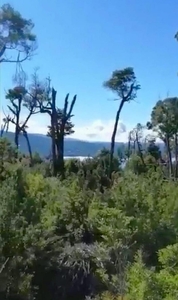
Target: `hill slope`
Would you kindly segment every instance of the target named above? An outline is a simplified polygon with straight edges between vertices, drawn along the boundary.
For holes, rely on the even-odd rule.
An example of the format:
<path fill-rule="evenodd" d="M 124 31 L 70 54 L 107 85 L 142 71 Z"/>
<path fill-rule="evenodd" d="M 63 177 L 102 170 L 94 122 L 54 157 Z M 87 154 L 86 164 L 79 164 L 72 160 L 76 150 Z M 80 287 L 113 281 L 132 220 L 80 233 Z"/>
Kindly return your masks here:
<path fill-rule="evenodd" d="M 101 150 L 105 147 L 105 148 L 109 149 L 110 147 L 110 143 L 108 142 L 89 142 L 70 138 L 66 138 L 65 140 L 64 151 L 64 155 L 73 157 L 76 156 L 82 156 L 86 157 L 89 156 L 93 157 L 94 156 Z M 37 152 L 41 155 L 39 156 L 45 157 L 49 155 L 51 151 L 51 139 L 48 137 L 44 135 L 40 134 L 35 134 L 29 133 L 29 138 L 32 150 L 33 153 Z M 19 140 L 20 142 L 20 151 L 23 153 L 28 153 L 28 149 L 27 147 L 25 138 L 21 135 Z M 7 137 L 12 143 L 14 140 L 14 134 L 13 132 L 9 132 L 4 134 L 4 137 Z M 119 148 L 124 150 L 124 148 L 128 145 L 125 143 L 117 142 L 116 144 L 115 151 Z M 163 151 L 164 147 L 164 145 L 163 144 L 159 144 L 161 150 Z"/>
<path fill-rule="evenodd" d="M 104 147 L 109 149 L 111 143 L 107 142 L 89 142 L 70 138 L 66 138 L 65 140 L 64 155 L 67 156 L 94 156 Z M 50 154 L 51 148 L 51 139 L 48 137 L 44 135 L 38 134 L 30 134 L 29 132 L 29 138 L 31 146 L 33 153 L 38 152 L 42 157 L 47 156 Z M 28 149 L 27 147 L 25 138 L 21 135 L 19 141 L 20 147 L 20 151 L 23 153 L 28 153 Z M 4 134 L 4 137 L 7 137 L 12 143 L 14 140 L 14 134 L 13 132 L 9 132 Z M 116 148 L 117 150 L 120 146 L 124 148 L 125 143 L 116 143 Z"/>

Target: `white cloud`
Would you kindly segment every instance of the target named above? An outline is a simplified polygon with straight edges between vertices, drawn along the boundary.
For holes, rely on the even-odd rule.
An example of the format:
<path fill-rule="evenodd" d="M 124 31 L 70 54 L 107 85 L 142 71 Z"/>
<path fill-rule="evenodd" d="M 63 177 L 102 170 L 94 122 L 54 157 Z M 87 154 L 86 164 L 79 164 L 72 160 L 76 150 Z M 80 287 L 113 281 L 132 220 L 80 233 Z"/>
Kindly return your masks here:
<path fill-rule="evenodd" d="M 115 120 L 104 121 L 100 120 L 96 120 L 84 126 L 76 126 L 75 128 L 75 132 L 72 137 L 83 140 L 92 141 L 110 141 L 111 139 L 112 134 L 114 126 Z M 135 126 L 136 125 L 124 124 L 121 120 L 118 125 L 118 127 L 116 137 L 116 141 L 119 142 L 128 142 L 129 133 Z M 144 138 L 149 135 L 153 137 L 154 136 L 158 142 L 158 140 L 156 137 L 156 133 L 150 130 L 144 129 L 143 132 L 143 138 Z"/>
<path fill-rule="evenodd" d="M 110 141 L 113 129 L 114 124 L 114 120 L 105 121 L 101 120 L 95 120 L 91 122 L 81 126 L 76 126 L 75 128 L 75 132 L 72 137 L 83 140 L 96 141 Z M 118 127 L 116 138 L 117 141 L 123 141 L 127 140 L 128 136 L 128 131 L 126 125 L 121 122 L 119 122 Z"/>
<path fill-rule="evenodd" d="M 110 141 L 114 125 L 115 120 L 110 120 L 106 121 L 102 120 L 95 120 L 82 125 L 76 125 L 74 129 L 75 129 L 75 133 L 70 137 L 74 138 L 87 141 Z M 32 116 L 28 123 L 28 132 L 33 133 L 43 134 L 46 135 L 47 131 L 47 126 L 49 123 L 49 119 L 42 115 L 43 116 L 35 115 L 37 116 Z M 116 141 L 119 142 L 127 142 L 128 138 L 129 132 L 133 129 L 134 125 L 124 124 L 121 120 L 118 125 L 118 128 L 116 136 Z M 147 130 L 144 130 L 144 136 L 148 136 L 146 135 L 151 134 L 153 133 Z M 9 131 L 14 131 L 14 125 L 10 124 L 9 129 Z M 4 117 L 4 113 L 0 112 L 0 120 L 2 123 L 2 118 Z M 25 119 L 25 115 L 22 119 L 23 120 Z"/>

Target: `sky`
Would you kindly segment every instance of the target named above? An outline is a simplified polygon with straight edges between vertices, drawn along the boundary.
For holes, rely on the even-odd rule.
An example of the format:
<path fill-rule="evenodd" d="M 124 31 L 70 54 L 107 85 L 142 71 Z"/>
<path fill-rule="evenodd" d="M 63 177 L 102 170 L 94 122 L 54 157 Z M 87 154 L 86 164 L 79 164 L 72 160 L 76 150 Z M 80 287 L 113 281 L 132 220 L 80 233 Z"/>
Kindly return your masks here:
<path fill-rule="evenodd" d="M 34 30 L 38 39 L 38 48 L 32 60 L 23 64 L 23 68 L 29 75 L 33 73 L 35 67 L 39 67 L 39 74 L 41 79 L 50 76 L 54 87 L 57 91 L 57 98 L 58 106 L 62 108 L 65 94 L 70 92 L 70 100 L 77 93 L 77 100 L 74 112 L 75 133 L 72 137 L 85 140 L 96 141 L 106 141 L 110 140 L 116 113 L 119 105 L 119 101 L 111 101 L 117 97 L 103 87 L 103 82 L 109 78 L 114 70 L 129 67 L 133 67 L 141 88 L 135 101 L 125 105 L 121 115 L 117 136 L 117 141 L 127 141 L 128 133 L 138 122 L 145 124 L 150 118 L 151 111 L 158 99 L 178 95 L 178 42 L 173 38 L 178 29 L 178 0 L 172 0 L 108 0 L 54 0 L 50 1 L 42 0 L 25 1 L 21 0 L 13 0 L 8 2 L 25 17 L 32 19 L 35 25 Z M 4 95 L 6 89 L 13 87 L 12 76 L 15 71 L 15 64 L 4 63 L 1 67 L 0 89 L 1 93 L 1 117 L 3 108 L 6 112 L 6 102 Z M 29 132 L 46 134 L 46 128 L 49 123 L 48 117 L 38 115 L 29 121 Z"/>

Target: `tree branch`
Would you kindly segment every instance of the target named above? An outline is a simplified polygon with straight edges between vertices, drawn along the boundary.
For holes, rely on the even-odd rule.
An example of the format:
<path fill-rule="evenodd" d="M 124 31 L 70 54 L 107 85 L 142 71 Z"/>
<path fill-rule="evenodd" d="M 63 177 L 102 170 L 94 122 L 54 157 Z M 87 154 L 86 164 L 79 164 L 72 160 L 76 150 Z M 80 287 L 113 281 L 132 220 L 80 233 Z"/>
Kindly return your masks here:
<path fill-rule="evenodd" d="M 72 111 L 76 101 L 77 95 L 75 95 L 70 106 L 69 113 L 68 111 L 67 118 L 68 118 L 72 117 L 71 116 Z"/>

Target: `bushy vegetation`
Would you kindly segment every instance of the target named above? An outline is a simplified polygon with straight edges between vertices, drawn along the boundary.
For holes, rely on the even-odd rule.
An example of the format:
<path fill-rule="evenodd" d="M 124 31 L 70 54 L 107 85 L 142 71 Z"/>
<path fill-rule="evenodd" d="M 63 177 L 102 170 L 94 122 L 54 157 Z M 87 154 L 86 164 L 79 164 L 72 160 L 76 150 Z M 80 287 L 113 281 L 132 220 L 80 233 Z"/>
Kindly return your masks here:
<path fill-rule="evenodd" d="M 76 95 L 69 106 L 67 94 L 63 109 L 56 108 L 56 91 L 40 81 L 35 73 L 32 83 L 27 90 L 19 86 L 9 90 L 6 96 L 8 100 L 9 115 L 5 116 L 1 129 L 0 148 L 0 299 L 17 300 L 76 300 L 88 299 L 113 300 L 173 300 L 178 299 L 178 160 L 177 152 L 178 140 L 178 101 L 176 97 L 159 101 L 155 106 L 146 127 L 155 130 L 166 146 L 163 154 L 150 134 L 145 138 L 143 134 L 144 126 L 139 124 L 129 133 L 127 149 L 123 152 L 118 149 L 118 156 L 114 156 L 115 137 L 120 114 L 124 104 L 134 99 L 140 87 L 132 68 L 113 72 L 112 78 L 103 84 L 116 92 L 121 101 L 116 116 L 116 121 L 111 139 L 111 150 L 103 149 L 96 157 L 82 161 L 75 159 L 64 161 L 63 153 L 65 135 L 71 134 L 75 128 L 71 121 Z M 36 37 L 22 28 L 33 27 L 31 21 L 22 18 L 20 14 L 12 9 L 8 4 L 1 8 L 1 20 L 9 27 L 9 39 L 5 40 L 1 37 L 2 46 L 0 63 L 9 61 L 3 58 L 7 49 L 24 52 L 26 60 L 30 54 L 30 43 L 36 41 Z M 48 134 L 51 138 L 52 150 L 51 160 L 45 161 L 31 149 L 28 137 L 28 120 L 34 113 L 48 113 L 50 122 Z M 29 148 L 28 157 L 19 152 L 18 136 L 24 134 Z M 3 136 L 4 131 L 8 129 L 9 122 L 15 125 L 14 146 Z M 22 106 L 28 110 L 27 118 L 22 124 L 20 116 Z M 17 25 L 19 21 L 21 26 L 14 37 L 13 24 Z M 22 63 L 18 58 L 15 63 Z"/>
<path fill-rule="evenodd" d="M 113 174 L 112 184 L 106 174 L 103 165 L 103 156 L 92 160 L 81 162 L 74 160 L 66 161 L 66 179 L 62 180 L 51 176 L 49 163 L 37 161 L 31 168 L 27 156 L 20 161 L 16 159 L 16 151 L 5 139 L 1 139 L 1 156 L 0 160 L 1 170 L 0 193 L 0 236 L 1 242 L 0 246 L 1 256 L 0 292 L 1 299 L 85 299 L 86 295 L 105 299 L 176 299 L 178 291 L 177 278 L 178 252 L 178 187 L 176 181 L 165 180 L 161 171 L 148 170 L 140 174 L 136 174 L 133 169 L 128 167 L 123 171 Z"/>

